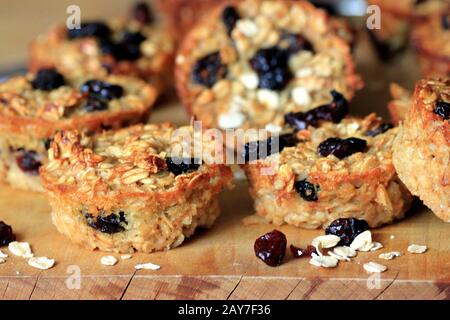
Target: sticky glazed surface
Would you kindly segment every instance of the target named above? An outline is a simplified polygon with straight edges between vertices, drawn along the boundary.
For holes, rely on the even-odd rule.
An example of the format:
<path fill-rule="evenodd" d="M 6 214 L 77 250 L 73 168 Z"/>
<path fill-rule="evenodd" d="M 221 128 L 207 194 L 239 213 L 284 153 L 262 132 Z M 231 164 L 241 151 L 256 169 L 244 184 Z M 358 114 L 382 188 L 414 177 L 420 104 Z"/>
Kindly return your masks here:
<path fill-rule="evenodd" d="M 346 217 L 353 217 L 366 220 L 371 227 L 377 227 L 403 217 L 411 203 L 412 197 L 398 178 L 392 162 L 392 144 L 398 129 L 393 128 L 373 136 L 367 134 L 380 126 L 382 121 L 373 114 L 363 119 L 347 117 L 338 124 L 326 122 L 319 127 L 297 132 L 299 140 L 296 146 L 284 148 L 281 152 L 264 159 L 246 164 L 244 168 L 250 183 L 250 191 L 255 201 L 256 213 L 277 225 L 288 224 L 306 228 L 324 227 L 337 218 Z M 366 141 L 367 147 L 361 152 L 356 152 L 340 159 L 333 154 L 324 157 L 319 151 L 319 144 L 330 138 L 358 138 Z M 274 174 L 264 174 L 273 164 L 277 164 Z"/>
<path fill-rule="evenodd" d="M 450 223 L 450 122 L 448 117 L 444 118 L 445 112 L 443 107 L 438 112 L 437 103 L 450 103 L 450 80 L 422 80 L 417 84 L 413 98 L 413 105 L 404 122 L 395 141 L 394 148 L 394 163 L 399 176 L 411 192 L 422 199 L 424 203 L 439 217 L 445 221 Z M 448 108 L 446 114 L 450 113 Z"/>
<path fill-rule="evenodd" d="M 292 111 L 305 111 L 314 107 L 329 99 L 329 91 L 334 88 L 350 99 L 362 83 L 355 72 L 349 45 L 344 39 L 337 35 L 336 30 L 325 12 L 304 1 L 275 1 L 250 0 L 233 3 L 234 13 L 230 13 L 230 4 L 218 8 L 192 30 L 186 37 L 178 53 L 176 61 L 176 84 L 181 99 L 195 117 L 202 121 L 205 126 L 225 128 L 247 127 L 262 128 L 269 124 L 281 124 L 285 113 Z M 270 55 L 261 51 L 275 47 L 279 51 L 275 52 L 283 57 L 274 62 Z M 198 78 L 208 77 L 209 73 L 215 81 L 198 82 Z M 232 20 L 236 13 L 239 17 L 234 25 L 223 21 L 228 19 Z M 265 66 L 265 57 L 273 63 L 271 67 Z M 283 78 L 278 84 L 270 80 Z M 270 72 L 260 71 L 267 68 L 273 68 Z M 288 57 L 283 56 L 289 51 Z"/>

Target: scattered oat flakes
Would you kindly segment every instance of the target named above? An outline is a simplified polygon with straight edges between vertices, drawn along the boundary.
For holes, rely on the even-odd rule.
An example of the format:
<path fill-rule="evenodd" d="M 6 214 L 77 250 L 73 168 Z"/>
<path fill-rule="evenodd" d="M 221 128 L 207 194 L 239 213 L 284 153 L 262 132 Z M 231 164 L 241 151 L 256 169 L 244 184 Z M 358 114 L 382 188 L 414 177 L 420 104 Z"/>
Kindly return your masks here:
<path fill-rule="evenodd" d="M 147 270 L 159 270 L 161 268 L 160 266 L 149 262 L 150 263 L 138 264 L 135 267 L 135 269 L 140 270 L 142 269 Z"/>
<path fill-rule="evenodd" d="M 367 271 L 373 273 L 381 273 L 387 270 L 387 267 L 383 265 L 379 264 L 375 262 L 368 262 L 363 265 L 363 268 Z"/>
<path fill-rule="evenodd" d="M 113 256 L 103 256 L 100 261 L 101 261 L 101 264 L 107 266 L 114 266 L 119 261 Z"/>
<path fill-rule="evenodd" d="M 121 259 L 123 260 L 127 260 L 132 258 L 132 255 L 130 254 L 123 254 L 125 255 L 121 255 Z"/>
<path fill-rule="evenodd" d="M 349 257 L 347 258 L 355 257 L 357 254 L 357 252 L 353 249 L 347 246 L 338 246 L 340 247 L 335 247 L 333 250 L 334 253 L 344 257 Z"/>
<path fill-rule="evenodd" d="M 33 257 L 28 260 L 28 264 L 33 267 L 38 269 L 45 270 L 49 269 L 53 267 L 55 263 L 55 261 L 54 259 L 50 259 L 46 257 Z"/>
<path fill-rule="evenodd" d="M 0 264 L 2 264 L 6 262 L 6 260 L 2 258 L 0 258 Z"/>
<path fill-rule="evenodd" d="M 19 256 L 25 258 L 32 258 L 33 256 L 30 246 L 28 242 L 20 242 L 14 241 L 10 243 L 9 242 L 8 248 L 11 253 L 17 256 Z"/>
<path fill-rule="evenodd" d="M 379 257 L 380 259 L 391 260 L 397 257 L 400 257 L 401 255 L 401 253 L 397 251 L 392 251 L 394 252 L 389 252 L 380 254 Z"/>
<path fill-rule="evenodd" d="M 366 230 L 357 236 L 350 245 L 351 248 L 358 251 L 369 251 L 372 247 L 372 235 L 370 231 L 371 230 Z"/>
<path fill-rule="evenodd" d="M 331 251 L 327 253 L 329 254 L 329 255 L 341 261 L 351 261 L 351 259 L 347 256 L 338 254 L 332 251 Z"/>
<path fill-rule="evenodd" d="M 323 235 L 317 237 L 313 239 L 311 244 L 316 248 L 317 253 L 321 256 L 322 254 L 321 249 L 324 248 L 333 248 L 340 242 L 341 238 L 335 235 Z"/>
<path fill-rule="evenodd" d="M 383 246 L 381 243 L 377 242 L 372 242 L 372 248 L 371 246 L 370 251 L 376 251 L 384 247 Z"/>
<path fill-rule="evenodd" d="M 411 253 L 420 254 L 426 252 L 428 248 L 427 247 L 426 245 L 420 245 L 413 244 L 409 245 L 407 250 Z"/>
<path fill-rule="evenodd" d="M 318 267 L 332 268 L 337 266 L 339 260 L 332 256 L 320 256 L 314 253 L 312 253 L 311 257 L 312 257 L 309 262 L 311 264 Z"/>
<path fill-rule="evenodd" d="M 0 258 L 6 258 L 9 256 L 0 250 Z"/>

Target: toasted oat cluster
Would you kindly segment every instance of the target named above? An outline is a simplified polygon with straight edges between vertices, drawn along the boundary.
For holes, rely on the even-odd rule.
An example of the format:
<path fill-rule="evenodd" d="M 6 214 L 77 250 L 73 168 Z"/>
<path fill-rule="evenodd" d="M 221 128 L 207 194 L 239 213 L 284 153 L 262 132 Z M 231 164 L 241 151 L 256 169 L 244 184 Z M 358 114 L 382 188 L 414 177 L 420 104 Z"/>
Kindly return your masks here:
<path fill-rule="evenodd" d="M 423 201 L 435 214 L 446 222 L 450 222 L 450 79 L 419 80 L 414 93 L 413 103 L 394 143 L 394 164 L 400 178 L 413 194 L 420 197 Z"/>
<path fill-rule="evenodd" d="M 70 129 L 93 132 L 138 122 L 144 118 L 152 106 L 156 98 L 156 91 L 153 87 L 141 80 L 123 76 L 108 76 L 101 78 L 70 78 L 60 73 L 55 69 L 40 69 L 37 73 L 13 77 L 0 85 L 0 181 L 5 181 L 17 187 L 39 191 L 43 190 L 39 180 L 38 173 L 39 168 L 47 159 L 47 151 L 53 134 L 59 130 Z"/>
<path fill-rule="evenodd" d="M 286 1 L 246 0 L 219 7 L 191 31 L 184 40 L 176 60 L 176 83 L 180 98 L 194 116 L 203 122 L 206 127 L 233 128 L 261 128 L 279 126 L 283 123 L 284 114 L 288 112 L 305 111 L 329 99 L 329 91 L 334 88 L 350 100 L 355 90 L 361 86 L 360 78 L 355 74 L 349 43 L 341 37 L 325 12 L 304 1 Z"/>
<path fill-rule="evenodd" d="M 448 3 L 448 8 L 439 13 L 432 16 L 424 22 L 415 25 L 412 32 L 412 40 L 422 67 L 423 74 L 428 77 L 437 77 L 435 76 L 448 77 L 450 73 L 450 3 Z"/>
<path fill-rule="evenodd" d="M 78 77 L 90 73 L 97 77 L 109 74 L 120 74 L 139 77 L 150 82 L 159 89 L 162 89 L 171 82 L 174 46 L 170 32 L 166 31 L 163 22 L 157 21 L 147 5 L 141 3 L 136 5 L 129 17 L 104 21 L 90 21 L 82 22 L 80 29 L 68 29 L 65 25 L 56 26 L 46 34 L 41 35 L 32 43 L 31 50 L 30 68 L 33 72 L 42 67 L 54 66 L 66 73 L 71 73 Z"/>
<path fill-rule="evenodd" d="M 90 248 L 116 252 L 130 252 L 134 250 L 145 252 L 168 249 L 178 246 L 200 226 L 210 227 L 219 214 L 218 194 L 226 186 L 230 185 L 232 175 L 228 166 L 213 163 L 206 158 L 197 156 L 191 147 L 193 142 L 193 131 L 191 127 L 184 127 L 177 129 L 168 124 L 159 125 L 139 125 L 116 131 L 110 131 L 98 136 L 84 136 L 75 131 L 57 133 L 49 151 L 50 162 L 41 169 L 41 176 L 51 204 L 53 221 L 58 230 L 75 242 Z M 202 136 L 203 149 L 224 151 L 222 145 L 206 136 Z"/>
<path fill-rule="evenodd" d="M 392 122 L 395 124 L 397 124 L 404 120 L 412 104 L 412 93 L 408 90 L 395 83 L 391 83 L 390 87 L 390 91 L 392 99 L 388 105 L 388 110 L 390 114 Z"/>
<path fill-rule="evenodd" d="M 280 143 L 279 153 L 270 154 L 262 159 L 251 161 L 243 166 L 249 180 L 251 194 L 254 199 L 257 214 L 277 225 L 287 224 L 307 228 L 324 227 L 337 218 L 351 217 L 366 220 L 371 227 L 377 227 L 403 217 L 411 203 L 412 197 L 398 178 L 392 162 L 392 144 L 398 129 L 384 123 L 372 113 L 364 119 L 348 117 L 336 124 L 328 121 L 323 121 L 316 127 L 311 126 L 294 134 L 295 143 L 287 144 Z"/>

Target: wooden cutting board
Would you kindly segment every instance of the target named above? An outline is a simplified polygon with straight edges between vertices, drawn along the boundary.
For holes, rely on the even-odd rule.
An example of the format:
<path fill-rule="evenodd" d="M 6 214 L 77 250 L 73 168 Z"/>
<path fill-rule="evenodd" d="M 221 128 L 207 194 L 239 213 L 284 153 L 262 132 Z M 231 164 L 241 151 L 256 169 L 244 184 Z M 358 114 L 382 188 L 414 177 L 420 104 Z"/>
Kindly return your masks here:
<path fill-rule="evenodd" d="M 284 265 L 276 268 L 269 267 L 255 257 L 253 246 L 255 238 L 275 228 L 267 224 L 244 226 L 241 219 L 253 214 L 252 202 L 248 194 L 246 183 L 238 180 L 235 189 L 224 192 L 221 198 L 222 215 L 212 229 L 199 232 L 180 247 L 170 251 L 151 254 L 134 254 L 130 260 L 120 260 L 116 267 L 101 266 L 100 259 L 105 253 L 88 251 L 72 244 L 69 240 L 57 233 L 51 223 L 45 195 L 14 190 L 5 186 L 0 186 L 0 219 L 12 225 L 20 241 L 29 241 L 36 256 L 46 256 L 56 259 L 56 267 L 42 272 L 30 267 L 25 260 L 17 257 L 9 257 L 6 263 L 0 265 L 0 298 L 7 299 L 450 299 L 450 224 L 445 224 L 420 204 L 416 204 L 405 220 L 373 231 L 374 240 L 382 243 L 385 247 L 377 252 L 361 253 L 351 262 L 340 262 L 337 268 L 331 269 L 318 268 L 309 264 L 307 259 L 293 259 L 288 252 Z M 386 116 L 385 105 L 388 99 L 388 86 L 390 81 L 394 80 L 411 87 L 418 75 L 414 67 L 414 57 L 408 53 L 388 64 L 380 64 L 373 54 L 368 42 L 363 39 L 357 49 L 358 65 L 366 80 L 366 88 L 357 96 L 353 105 L 353 111 L 359 115 L 374 111 Z M 173 103 L 175 94 L 167 94 L 165 106 L 159 106 L 152 116 L 154 122 L 170 120 L 178 125 L 189 121 L 179 103 Z M 314 237 L 323 234 L 323 230 L 306 230 L 284 226 L 277 228 L 287 234 L 288 242 L 304 248 Z M 362 265 L 370 260 L 387 265 L 388 269 L 377 279 L 364 271 Z M 426 244 L 429 249 L 425 254 L 415 255 L 407 252 L 408 244 Z M 152 262 L 162 266 L 159 271 L 134 270 L 135 264 Z M 378 258 L 380 252 L 401 251 L 404 255 L 391 261 L 385 261 Z"/>

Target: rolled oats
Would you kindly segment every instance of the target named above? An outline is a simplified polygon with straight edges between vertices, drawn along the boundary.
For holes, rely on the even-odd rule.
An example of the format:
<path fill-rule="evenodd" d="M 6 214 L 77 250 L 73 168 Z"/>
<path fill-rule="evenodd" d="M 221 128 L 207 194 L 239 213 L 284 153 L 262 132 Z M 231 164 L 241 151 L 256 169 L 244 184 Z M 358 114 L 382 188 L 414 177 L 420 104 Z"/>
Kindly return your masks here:
<path fill-rule="evenodd" d="M 363 268 L 367 271 L 371 273 L 381 273 L 387 270 L 387 267 L 383 265 L 379 264 L 375 262 L 368 262 L 363 265 Z"/>
<path fill-rule="evenodd" d="M 428 248 L 427 247 L 426 245 L 420 245 L 412 244 L 408 246 L 408 252 L 416 254 L 420 254 L 426 252 Z"/>
<path fill-rule="evenodd" d="M 387 260 L 391 260 L 397 257 L 399 257 L 401 256 L 401 252 L 396 251 L 392 251 L 392 252 L 383 253 L 379 255 L 379 258 L 382 259 Z"/>
<path fill-rule="evenodd" d="M 314 253 L 311 254 L 312 257 L 309 262 L 311 264 L 318 267 L 332 268 L 336 267 L 338 263 L 338 259 L 332 256 L 326 256 L 320 255 L 322 256 L 317 255 Z"/>
<path fill-rule="evenodd" d="M 155 271 L 160 269 L 161 267 L 158 265 L 149 262 L 147 263 L 141 264 L 137 264 L 135 267 L 136 270 L 140 270 L 144 269 L 145 270 L 153 270 Z"/>
<path fill-rule="evenodd" d="M 361 251 L 369 251 L 373 246 L 372 239 L 372 235 L 370 231 L 371 230 L 366 230 L 357 236 L 350 245 L 350 248 L 354 250 Z"/>
<path fill-rule="evenodd" d="M 132 258 L 132 255 L 131 254 L 127 254 L 125 255 L 121 255 L 121 259 L 123 260 L 127 260 Z"/>
<path fill-rule="evenodd" d="M 7 258 L 8 256 L 8 255 L 0 250 L 0 258 Z"/>
<path fill-rule="evenodd" d="M 55 261 L 54 259 L 50 259 L 46 257 L 33 257 L 28 260 L 28 264 L 33 267 L 38 269 L 45 270 L 49 269 L 53 267 L 55 263 Z"/>
<path fill-rule="evenodd" d="M 19 242 L 16 241 L 9 243 L 8 248 L 11 253 L 17 256 L 24 258 L 31 258 L 34 256 L 31 250 L 31 248 L 28 242 Z"/>
<path fill-rule="evenodd" d="M 100 261 L 102 265 L 109 266 L 113 266 L 117 264 L 118 262 L 117 258 L 116 258 L 113 256 L 103 256 Z"/>

